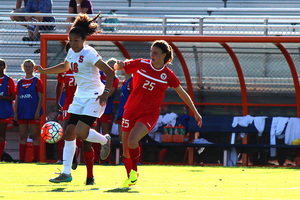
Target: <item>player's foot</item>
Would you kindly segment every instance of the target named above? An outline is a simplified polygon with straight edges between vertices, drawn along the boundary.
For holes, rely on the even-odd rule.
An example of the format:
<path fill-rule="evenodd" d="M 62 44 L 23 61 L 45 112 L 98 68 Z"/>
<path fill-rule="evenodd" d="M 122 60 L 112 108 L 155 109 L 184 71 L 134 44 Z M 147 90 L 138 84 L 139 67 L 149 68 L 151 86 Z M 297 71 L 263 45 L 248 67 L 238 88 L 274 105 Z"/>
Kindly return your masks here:
<path fill-rule="evenodd" d="M 62 164 L 64 163 L 60 160 L 59 160 L 54 164 Z"/>
<path fill-rule="evenodd" d="M 136 184 L 138 179 L 139 173 L 135 171 L 132 169 L 129 175 L 129 185 L 135 185 Z"/>
<path fill-rule="evenodd" d="M 77 157 L 79 152 L 78 153 L 78 148 L 76 145 L 75 153 L 73 159 L 71 168 L 74 170 L 76 170 L 78 165 Z"/>
<path fill-rule="evenodd" d="M 61 173 L 58 177 L 50 179 L 48 180 L 51 182 L 56 183 L 67 182 L 71 182 L 72 180 L 72 175 L 70 174 Z"/>
<path fill-rule="evenodd" d="M 130 187 L 129 182 L 130 182 L 129 178 L 127 179 L 126 179 L 122 186 L 122 188 L 129 188 Z"/>
<path fill-rule="evenodd" d="M 101 146 L 101 150 L 100 155 L 101 160 L 104 160 L 109 156 L 110 152 L 110 148 L 111 138 L 109 134 L 108 134 L 103 135 L 107 138 L 107 143 Z"/>
<path fill-rule="evenodd" d="M 94 177 L 87 177 L 86 181 L 86 185 L 94 185 Z"/>

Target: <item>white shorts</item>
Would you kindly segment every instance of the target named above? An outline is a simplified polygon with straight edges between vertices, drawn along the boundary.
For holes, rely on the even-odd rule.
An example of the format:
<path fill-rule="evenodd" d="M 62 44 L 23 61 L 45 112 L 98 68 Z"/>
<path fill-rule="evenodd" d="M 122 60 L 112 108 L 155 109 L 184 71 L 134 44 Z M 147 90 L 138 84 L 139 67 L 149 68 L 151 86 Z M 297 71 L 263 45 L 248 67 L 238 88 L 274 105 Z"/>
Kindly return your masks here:
<path fill-rule="evenodd" d="M 81 115 L 85 115 L 94 117 L 98 118 L 101 117 L 104 112 L 106 106 L 100 106 L 99 101 L 98 99 L 96 102 L 96 98 L 82 98 L 74 97 L 72 104 L 69 106 L 68 113 L 71 113 Z"/>

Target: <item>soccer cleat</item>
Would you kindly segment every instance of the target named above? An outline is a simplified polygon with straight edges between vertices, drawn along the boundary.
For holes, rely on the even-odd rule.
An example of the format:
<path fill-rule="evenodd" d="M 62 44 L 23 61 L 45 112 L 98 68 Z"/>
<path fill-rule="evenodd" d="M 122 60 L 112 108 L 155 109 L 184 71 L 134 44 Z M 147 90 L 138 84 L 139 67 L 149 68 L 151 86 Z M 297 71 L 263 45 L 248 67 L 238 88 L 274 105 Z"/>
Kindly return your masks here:
<path fill-rule="evenodd" d="M 127 179 L 126 179 L 122 186 L 122 188 L 129 188 L 130 187 L 129 182 L 130 182 L 129 178 Z"/>
<path fill-rule="evenodd" d="M 103 135 L 107 138 L 107 143 L 101 146 L 101 150 L 100 155 L 101 160 L 104 160 L 109 156 L 111 148 L 110 150 L 110 148 L 111 138 L 109 134 L 107 134 Z"/>
<path fill-rule="evenodd" d="M 77 157 L 79 152 L 78 153 L 78 148 L 76 145 L 75 153 L 73 159 L 71 168 L 74 170 L 76 170 L 78 165 Z"/>
<path fill-rule="evenodd" d="M 86 181 L 86 185 L 94 185 L 94 177 L 87 177 Z"/>
<path fill-rule="evenodd" d="M 60 173 L 60 174 L 59 176 L 55 178 L 49 179 L 50 182 L 56 183 L 67 182 L 71 182 L 72 180 L 72 175 L 70 174 Z"/>
<path fill-rule="evenodd" d="M 129 183 L 130 187 L 131 185 L 135 185 L 138 179 L 139 173 L 135 171 L 132 169 L 129 175 Z"/>

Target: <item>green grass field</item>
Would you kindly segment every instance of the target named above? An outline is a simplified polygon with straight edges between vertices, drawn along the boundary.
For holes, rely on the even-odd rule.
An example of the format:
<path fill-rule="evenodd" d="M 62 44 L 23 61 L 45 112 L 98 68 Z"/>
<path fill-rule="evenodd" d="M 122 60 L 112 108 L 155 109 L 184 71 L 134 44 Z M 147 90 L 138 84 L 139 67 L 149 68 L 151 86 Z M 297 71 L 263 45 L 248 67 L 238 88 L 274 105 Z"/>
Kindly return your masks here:
<path fill-rule="evenodd" d="M 58 172 L 58 168 L 62 169 L 62 165 L 48 164 L 27 164 L 3 163 L 0 163 L 0 199 L 98 199 L 102 200 L 111 199 L 141 199 L 146 200 L 169 199 L 231 199 L 268 199 L 272 200 L 279 199 L 300 199 L 300 172 L 298 168 L 269 168 L 247 167 L 230 167 L 186 166 L 168 166 L 146 165 L 139 166 L 140 177 L 136 186 L 126 190 L 119 188 L 122 184 L 126 177 L 124 166 L 108 166 L 98 165 L 94 166 L 94 172 L 96 185 L 90 186 L 85 186 L 86 170 L 84 165 L 78 166 L 77 170 L 72 171 L 73 181 L 70 183 L 57 184 L 51 183 L 47 180 L 55 176 L 54 172 Z"/>

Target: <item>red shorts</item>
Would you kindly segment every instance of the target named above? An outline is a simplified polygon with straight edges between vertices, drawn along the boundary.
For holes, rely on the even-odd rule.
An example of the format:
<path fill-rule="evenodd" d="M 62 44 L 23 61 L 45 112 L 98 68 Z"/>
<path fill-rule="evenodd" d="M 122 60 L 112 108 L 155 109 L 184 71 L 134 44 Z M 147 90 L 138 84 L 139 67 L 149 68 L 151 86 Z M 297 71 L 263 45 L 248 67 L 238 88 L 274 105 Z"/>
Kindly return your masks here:
<path fill-rule="evenodd" d="M 104 114 L 99 118 L 96 120 L 102 122 L 104 123 L 108 123 L 111 124 L 112 122 L 113 115 L 111 114 Z"/>
<path fill-rule="evenodd" d="M 0 119 L 0 124 L 1 122 L 6 123 L 11 123 L 12 122 L 12 118 L 7 118 L 9 119 Z"/>
<path fill-rule="evenodd" d="M 159 114 L 145 114 L 138 116 L 137 116 L 134 114 L 129 114 L 131 113 L 124 112 L 124 114 L 122 120 L 122 131 L 126 132 L 130 132 L 132 128 L 133 128 L 136 123 L 136 122 L 140 122 L 144 124 L 148 129 L 148 132 L 150 132 L 155 126 L 159 117 Z"/>
<path fill-rule="evenodd" d="M 122 118 L 117 120 L 117 124 L 121 125 L 122 123 Z"/>
<path fill-rule="evenodd" d="M 40 124 L 40 119 L 35 120 L 35 119 L 30 120 L 32 119 L 20 119 L 16 122 L 19 124 Z"/>

